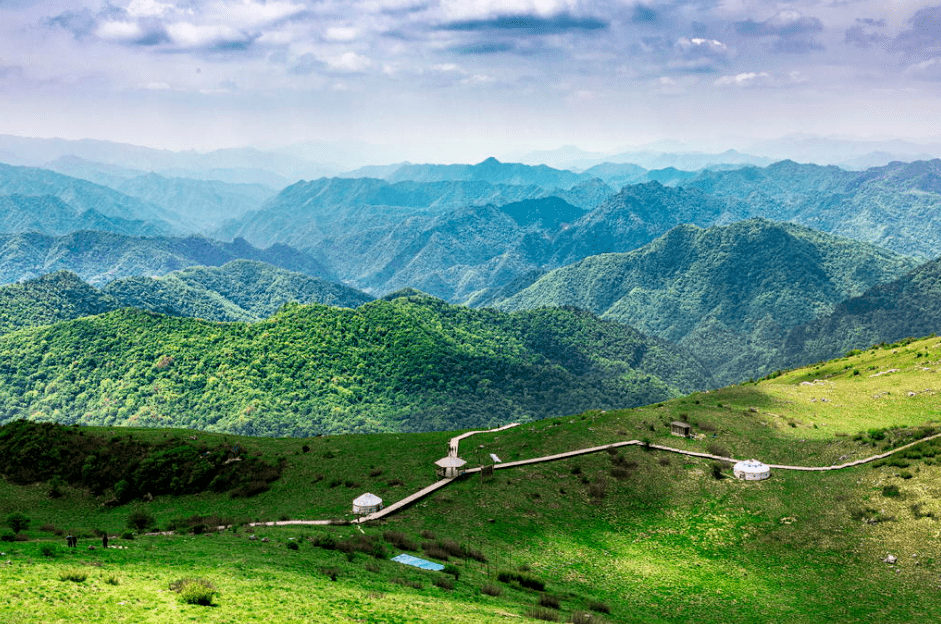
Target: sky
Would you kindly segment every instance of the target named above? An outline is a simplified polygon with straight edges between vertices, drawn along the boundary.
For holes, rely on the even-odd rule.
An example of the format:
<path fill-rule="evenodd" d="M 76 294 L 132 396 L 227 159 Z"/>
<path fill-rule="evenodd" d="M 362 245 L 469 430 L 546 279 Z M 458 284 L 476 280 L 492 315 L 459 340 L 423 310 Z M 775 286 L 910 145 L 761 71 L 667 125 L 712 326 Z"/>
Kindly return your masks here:
<path fill-rule="evenodd" d="M 158 0 L 0 0 L 0 133 L 34 137 L 95 138 L 163 148 L 204 150 L 245 145 L 274 146 L 309 141 L 355 141 L 394 147 L 410 159 L 429 162 L 473 162 L 481 156 L 573 146 L 604 152 L 662 140 L 717 147 L 794 134 L 938 141 L 941 128 L 941 1 L 803 0 L 780 2 L 761 0 L 199 0 L 172 3 Z"/>

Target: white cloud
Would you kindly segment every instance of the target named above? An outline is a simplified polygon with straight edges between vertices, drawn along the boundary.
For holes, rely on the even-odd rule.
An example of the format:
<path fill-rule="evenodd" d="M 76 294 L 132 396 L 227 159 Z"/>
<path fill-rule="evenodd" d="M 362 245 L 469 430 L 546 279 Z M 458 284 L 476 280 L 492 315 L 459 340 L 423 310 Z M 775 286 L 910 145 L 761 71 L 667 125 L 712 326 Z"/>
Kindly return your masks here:
<path fill-rule="evenodd" d="M 126 10 L 129 15 L 133 17 L 158 17 L 176 10 L 174 5 L 159 2 L 155 0 L 134 0 L 127 6 Z"/>
<path fill-rule="evenodd" d="M 173 43 L 186 48 L 196 48 L 207 47 L 223 43 L 245 40 L 247 36 L 231 27 L 224 25 L 201 25 L 185 22 L 179 22 L 167 26 L 166 30 Z"/>
<path fill-rule="evenodd" d="M 910 77 L 922 80 L 941 81 L 941 57 L 935 57 L 921 62 L 906 69 L 905 74 Z"/>
<path fill-rule="evenodd" d="M 341 72 L 356 73 L 360 73 L 365 71 L 371 67 L 372 61 L 370 58 L 351 51 L 335 57 L 323 59 L 332 69 Z"/>
<path fill-rule="evenodd" d="M 748 86 L 757 86 L 770 84 L 772 80 L 771 74 L 764 72 L 744 72 L 739 74 L 723 76 L 717 79 L 714 83 L 717 86 L 735 86 L 739 87 Z"/>
<path fill-rule="evenodd" d="M 100 24 L 95 32 L 96 36 L 107 41 L 124 42 L 133 41 L 140 38 L 143 34 L 143 30 L 136 22 L 120 21 L 105 21 Z"/>
<path fill-rule="evenodd" d="M 714 54 L 723 54 L 728 51 L 728 47 L 720 41 L 714 39 L 694 38 L 688 38 L 682 37 L 677 42 L 677 46 L 684 51 L 707 51 Z"/>
<path fill-rule="evenodd" d="M 347 27 L 335 26 L 327 29 L 324 35 L 324 38 L 330 41 L 339 42 L 351 42 L 357 39 L 360 35 L 360 29 L 353 27 Z"/>

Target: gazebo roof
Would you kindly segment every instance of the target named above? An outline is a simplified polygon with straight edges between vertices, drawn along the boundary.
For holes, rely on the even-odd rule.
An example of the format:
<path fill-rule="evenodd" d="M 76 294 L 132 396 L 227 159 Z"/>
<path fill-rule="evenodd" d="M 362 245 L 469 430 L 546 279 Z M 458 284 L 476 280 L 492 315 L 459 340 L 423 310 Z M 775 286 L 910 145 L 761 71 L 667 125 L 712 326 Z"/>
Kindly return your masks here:
<path fill-rule="evenodd" d="M 367 492 L 363 494 L 354 500 L 352 504 L 363 507 L 374 506 L 382 504 L 382 499 L 375 495 Z"/>
<path fill-rule="evenodd" d="M 435 462 L 435 466 L 436 465 L 443 468 L 452 467 L 459 467 L 463 466 L 468 462 L 458 457 L 449 455 Z"/>

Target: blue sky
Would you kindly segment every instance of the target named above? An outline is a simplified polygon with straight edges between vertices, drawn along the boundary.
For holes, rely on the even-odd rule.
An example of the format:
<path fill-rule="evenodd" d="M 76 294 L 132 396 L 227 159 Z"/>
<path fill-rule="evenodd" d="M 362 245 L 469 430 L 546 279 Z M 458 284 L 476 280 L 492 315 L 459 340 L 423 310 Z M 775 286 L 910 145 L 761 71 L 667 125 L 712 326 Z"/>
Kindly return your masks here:
<path fill-rule="evenodd" d="M 0 133 L 32 136 L 106 139 L 174 149 L 208 149 L 249 144 L 278 145 L 304 141 L 361 141 L 396 147 L 415 161 L 471 161 L 489 155 L 573 145 L 592 150 L 609 150 L 666 139 L 716 146 L 795 133 L 939 140 L 941 126 L 941 3 L 920 1 L 814 0 L 779 2 L 748 0 L 601 1 L 597 0 L 196 0 L 172 3 L 158 0 L 58 1 L 0 0 Z"/>

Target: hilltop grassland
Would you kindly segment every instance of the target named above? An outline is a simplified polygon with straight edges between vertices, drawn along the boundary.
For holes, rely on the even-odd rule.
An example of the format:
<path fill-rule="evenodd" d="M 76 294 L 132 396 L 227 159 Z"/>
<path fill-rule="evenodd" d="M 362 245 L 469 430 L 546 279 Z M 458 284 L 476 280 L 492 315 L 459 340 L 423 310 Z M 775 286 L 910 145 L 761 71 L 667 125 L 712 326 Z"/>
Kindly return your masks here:
<path fill-rule="evenodd" d="M 445 454 L 449 433 L 333 436 L 304 439 L 249 438 L 172 430 L 79 428 L 87 435 L 128 435 L 157 442 L 174 436 L 240 445 L 265 462 L 284 461 L 282 476 L 268 490 L 248 499 L 206 492 L 102 507 L 110 492 L 94 496 L 80 487 L 66 486 L 60 498 L 49 499 L 47 483 L 19 486 L 0 481 L 0 517 L 20 510 L 32 518 L 26 541 L 1 544 L 0 589 L 7 601 L 0 606 L 4 621 L 173 622 L 194 619 L 209 622 L 278 620 L 288 622 L 368 621 L 496 622 L 520 616 L 555 616 L 557 621 L 614 622 L 927 622 L 941 617 L 937 596 L 941 559 L 935 540 L 941 525 L 941 444 L 929 440 L 874 464 L 822 473 L 775 470 L 769 481 L 748 483 L 732 479 L 727 465 L 636 447 L 495 472 L 493 478 L 465 477 L 377 525 L 248 527 L 247 520 L 348 518 L 351 499 L 368 490 L 391 502 L 433 482 L 432 463 Z M 493 452 L 506 462 L 629 439 L 779 464 L 828 465 L 871 456 L 938 431 L 940 416 L 936 376 L 941 367 L 941 341 L 932 338 L 875 349 L 740 385 L 629 410 L 597 411 L 528 423 L 501 432 L 480 434 L 462 441 L 461 454 L 473 467 Z M 120 534 L 132 509 L 147 511 L 155 528 L 177 527 L 177 533 L 112 541 L 128 548 L 88 551 L 93 528 Z M 169 585 L 183 577 L 205 578 L 219 590 L 212 608 L 182 604 Z M 403 551 L 451 565 L 458 576 L 409 569 L 387 559 Z M 697 438 L 683 439 L 669 435 L 669 421 L 687 419 Z M 69 552 L 53 529 L 79 531 L 81 548 Z M 234 522 L 235 531 L 191 533 L 188 525 Z M 83 582 L 58 580 L 76 569 L 87 574 Z"/>

